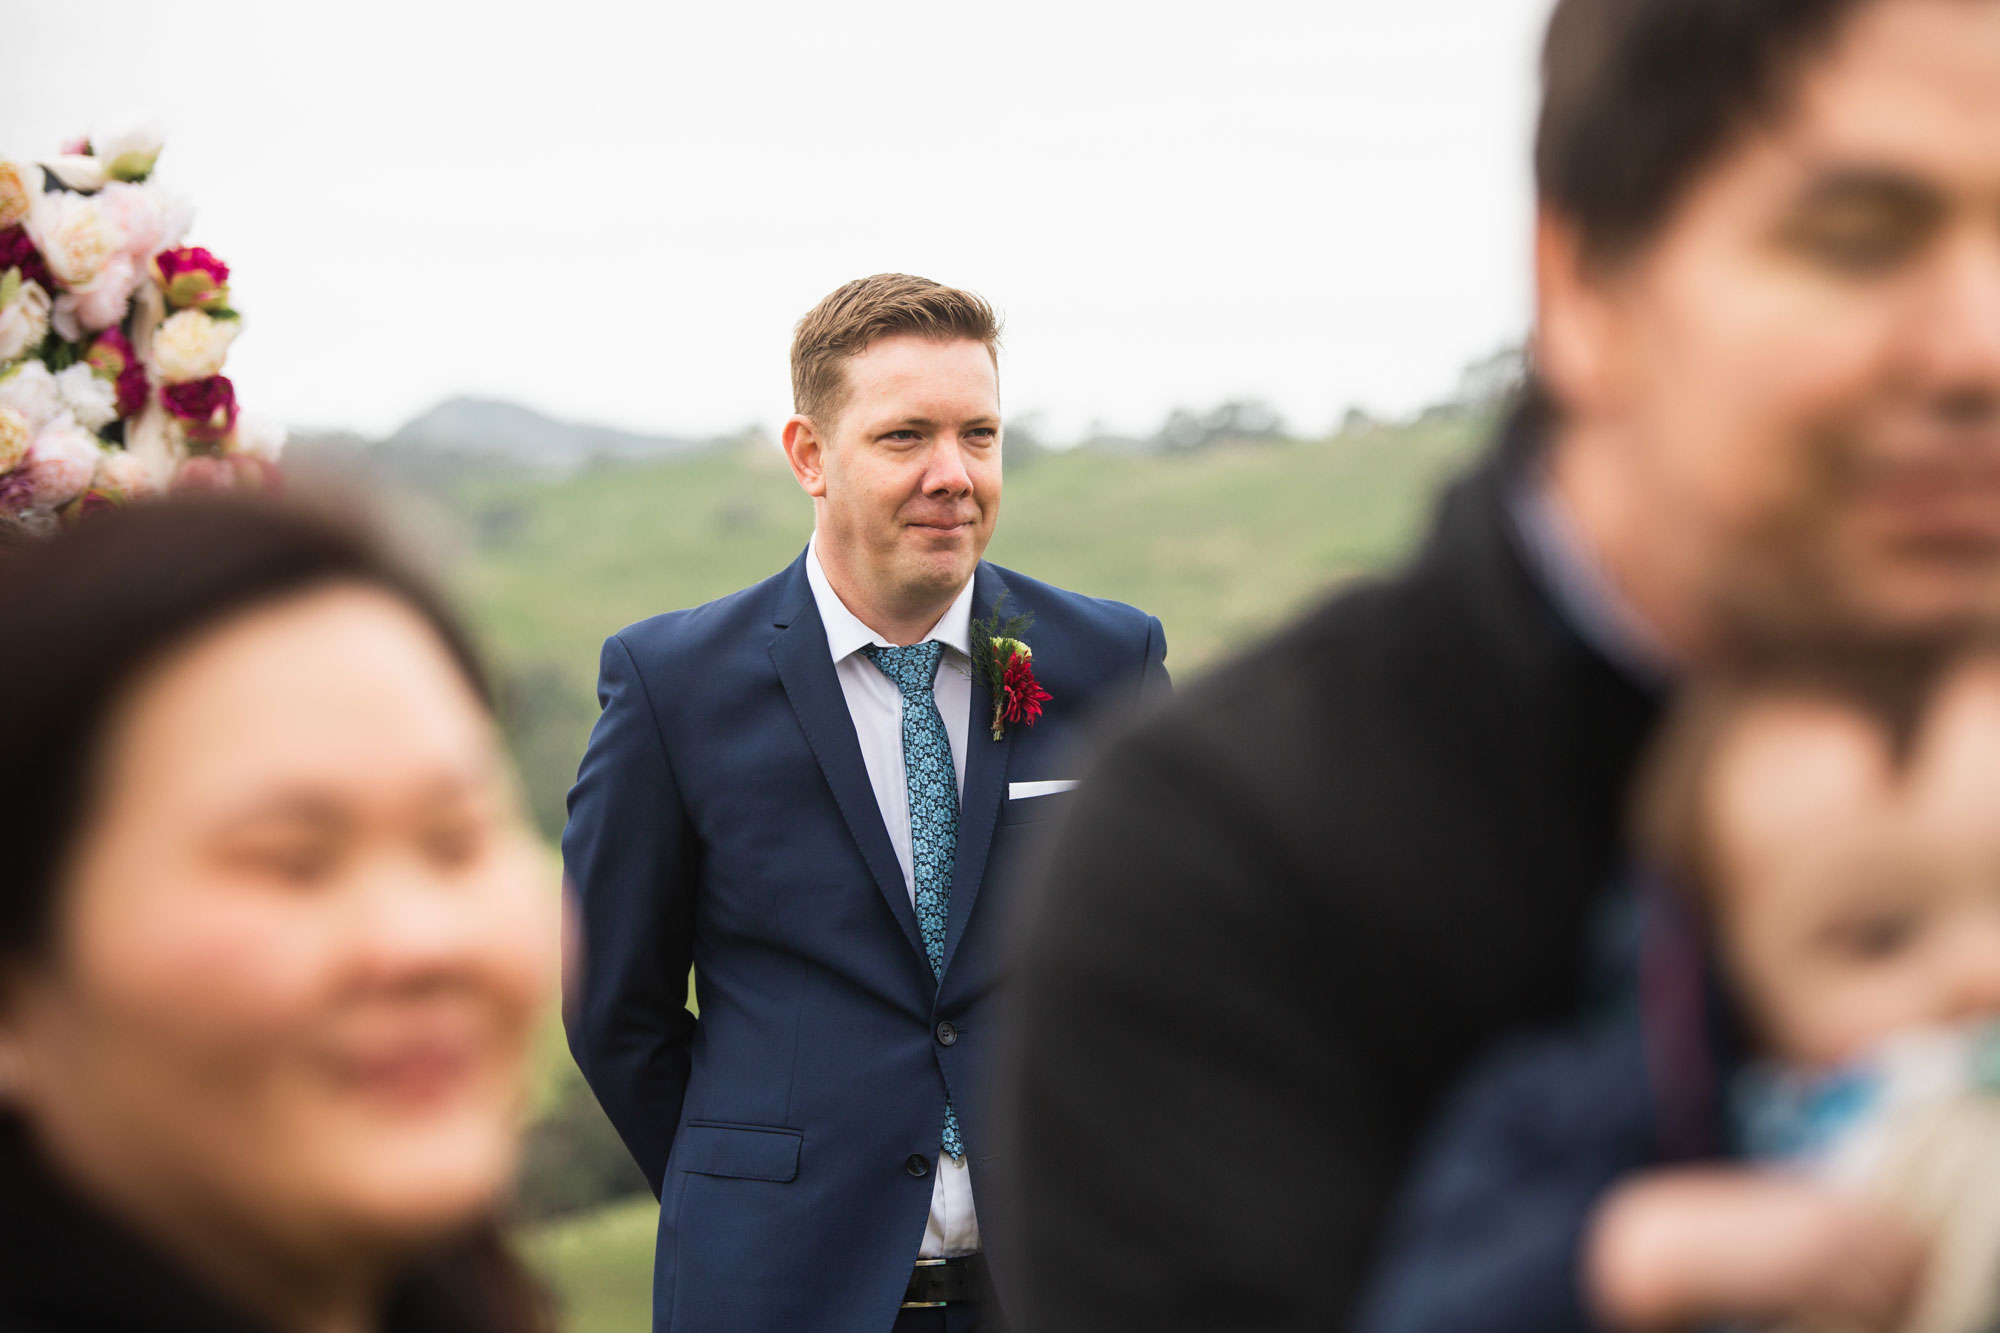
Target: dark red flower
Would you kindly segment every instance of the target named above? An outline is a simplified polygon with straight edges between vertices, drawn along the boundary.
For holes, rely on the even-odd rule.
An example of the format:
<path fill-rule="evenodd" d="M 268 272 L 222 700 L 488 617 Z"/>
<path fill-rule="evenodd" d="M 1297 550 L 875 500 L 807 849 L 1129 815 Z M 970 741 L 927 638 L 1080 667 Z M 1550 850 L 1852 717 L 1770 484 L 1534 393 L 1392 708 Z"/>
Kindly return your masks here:
<path fill-rule="evenodd" d="M 213 443 L 226 437 L 234 427 L 237 415 L 237 406 L 231 380 L 220 375 L 165 387 L 162 391 L 162 402 L 171 414 L 182 422 L 191 441 Z"/>
<path fill-rule="evenodd" d="M 19 268 L 23 281 L 35 281 L 53 296 L 58 288 L 43 258 L 29 237 L 24 226 L 17 224 L 0 230 L 0 274 L 11 268 Z"/>
<path fill-rule="evenodd" d="M 1031 660 L 1026 654 L 1016 652 L 1004 668 L 1002 683 L 1004 717 L 1007 722 L 1031 726 L 1042 715 L 1042 705 L 1053 698 L 1040 684 L 1034 675 Z"/>
<path fill-rule="evenodd" d="M 146 370 L 143 365 L 134 360 L 119 373 L 116 380 L 117 398 L 117 412 L 120 418 L 128 418 L 137 414 L 146 404 L 151 389 Z"/>

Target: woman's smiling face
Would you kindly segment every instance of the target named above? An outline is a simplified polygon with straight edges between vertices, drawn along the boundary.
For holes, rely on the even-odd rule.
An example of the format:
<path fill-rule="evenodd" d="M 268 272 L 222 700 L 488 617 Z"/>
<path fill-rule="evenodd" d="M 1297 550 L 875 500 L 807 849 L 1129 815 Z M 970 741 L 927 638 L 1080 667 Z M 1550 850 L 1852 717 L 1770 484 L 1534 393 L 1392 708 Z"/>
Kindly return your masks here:
<path fill-rule="evenodd" d="M 62 877 L 53 939 L 45 955 L 12 978 L 2 1019 L 18 1057 L 17 1101 L 51 1160 L 103 1201 L 168 1238 L 191 1224 L 242 1237 L 244 1246 L 307 1265 L 356 1247 L 388 1252 L 446 1234 L 488 1212 L 512 1178 L 528 1044 L 554 976 L 558 895 L 524 826 L 491 716 L 433 629 L 392 595 L 357 585 L 332 585 L 255 608 L 202 633 L 144 674 L 109 720 L 85 817 Z"/>

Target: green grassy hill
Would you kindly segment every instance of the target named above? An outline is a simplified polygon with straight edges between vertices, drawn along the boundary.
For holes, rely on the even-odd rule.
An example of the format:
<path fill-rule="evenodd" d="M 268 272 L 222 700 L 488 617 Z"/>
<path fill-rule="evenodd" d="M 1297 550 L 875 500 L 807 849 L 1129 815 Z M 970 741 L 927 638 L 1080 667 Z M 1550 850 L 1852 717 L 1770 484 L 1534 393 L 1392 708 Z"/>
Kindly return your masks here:
<path fill-rule="evenodd" d="M 1448 419 L 1322 441 L 1248 444 L 1162 458 L 1081 453 L 1037 455 L 1011 464 L 993 560 L 1062 586 L 1133 603 L 1160 616 L 1168 632 L 1170 668 L 1182 679 L 1198 674 L 1354 576 L 1393 563 L 1419 534 L 1438 483 L 1465 465 L 1485 432 L 1480 420 Z M 436 484 L 425 500 L 455 550 L 451 578 L 498 667 L 510 734 L 539 821 L 551 837 L 560 829 L 564 793 L 596 715 L 594 685 L 598 648 L 608 634 L 647 615 L 709 601 L 772 574 L 796 556 L 810 534 L 811 509 L 775 453 L 737 453 L 593 469 L 558 481 L 519 475 L 475 474 Z M 646 1328 L 654 1206 L 647 1196 L 562 1215 L 529 1231 L 528 1251 L 558 1285 L 574 1333 L 619 1333 Z M 536 1099 L 544 1114 L 531 1155 L 527 1196 L 554 1214 L 572 1198 L 598 1198 L 629 1166 L 553 1033 Z"/>

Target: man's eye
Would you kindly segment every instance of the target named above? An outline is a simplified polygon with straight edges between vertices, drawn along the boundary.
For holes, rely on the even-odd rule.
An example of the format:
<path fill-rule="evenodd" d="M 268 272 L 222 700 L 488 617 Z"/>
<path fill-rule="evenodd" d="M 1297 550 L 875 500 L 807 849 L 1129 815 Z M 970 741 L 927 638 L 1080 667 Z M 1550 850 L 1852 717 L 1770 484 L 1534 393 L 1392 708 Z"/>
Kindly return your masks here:
<path fill-rule="evenodd" d="M 253 876 L 298 888 L 315 887 L 330 878 L 338 867 L 339 851 L 332 843 L 315 840 L 308 842 L 241 846 L 230 850 L 226 858 L 241 871 Z"/>
<path fill-rule="evenodd" d="M 1901 951 L 1916 938 L 1921 922 L 1916 913 L 1895 913 L 1861 918 L 1836 924 L 1827 931 L 1827 940 L 1838 952 L 1854 960 L 1868 962 L 1883 960 Z"/>
<path fill-rule="evenodd" d="M 439 825 L 424 834 L 422 842 L 424 854 L 433 864 L 445 869 L 456 869 L 475 861 L 485 847 L 485 828 L 476 824 Z"/>
<path fill-rule="evenodd" d="M 1930 219 L 1904 209 L 1839 210 L 1826 215 L 1802 219 L 1786 230 L 1786 243 L 1806 260 L 1842 276 L 1865 278 L 1888 272 L 1918 253 L 1931 233 Z"/>

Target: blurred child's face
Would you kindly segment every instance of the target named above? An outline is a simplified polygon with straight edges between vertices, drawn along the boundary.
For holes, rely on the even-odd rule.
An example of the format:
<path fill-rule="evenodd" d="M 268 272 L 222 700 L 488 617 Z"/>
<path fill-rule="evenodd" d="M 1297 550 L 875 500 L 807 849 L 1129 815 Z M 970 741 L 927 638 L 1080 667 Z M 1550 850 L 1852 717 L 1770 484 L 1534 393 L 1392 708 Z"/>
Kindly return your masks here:
<path fill-rule="evenodd" d="M 113 721 L 48 959 L 16 984 L 4 1018 L 24 1065 L 19 1097 L 30 1123 L 57 1163 L 164 1239 L 187 1225 L 230 1236 L 243 1251 L 346 1262 L 434 1237 L 484 1215 L 512 1178 L 526 1050 L 554 969 L 556 893 L 520 820 L 491 718 L 429 626 L 395 598 L 366 588 L 337 586 L 252 611 L 200 637 L 148 674 Z"/>
<path fill-rule="evenodd" d="M 1745 713 L 1720 751 L 1706 795 L 1717 886 L 1716 916 L 1726 965 L 1771 1055 L 1806 1064 L 1831 1064 L 1854 1057 L 1895 1031 L 2000 1013 L 2000 665 L 1988 660 L 1957 671 L 1937 696 L 1904 763 L 1893 763 L 1887 738 L 1865 718 L 1828 703 L 1803 699 L 1762 703 Z"/>

